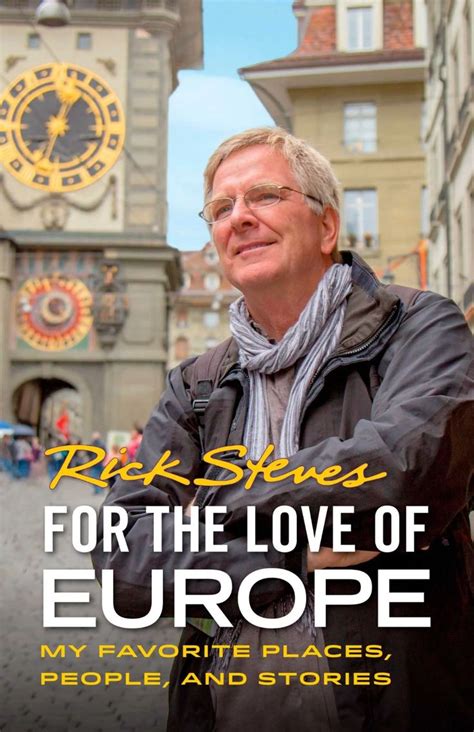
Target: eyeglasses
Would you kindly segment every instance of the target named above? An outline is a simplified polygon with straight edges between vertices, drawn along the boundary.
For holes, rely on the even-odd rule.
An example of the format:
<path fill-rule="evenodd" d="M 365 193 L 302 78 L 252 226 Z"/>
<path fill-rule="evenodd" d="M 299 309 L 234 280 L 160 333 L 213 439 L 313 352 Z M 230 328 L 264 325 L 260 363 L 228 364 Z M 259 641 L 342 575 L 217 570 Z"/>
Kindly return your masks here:
<path fill-rule="evenodd" d="M 246 206 L 250 209 L 257 209 L 269 207 L 278 204 L 281 200 L 285 200 L 284 192 L 289 191 L 301 194 L 324 206 L 321 200 L 313 196 L 286 186 L 268 183 L 257 185 L 251 188 L 242 196 L 234 197 L 226 197 L 215 199 L 207 203 L 199 214 L 200 217 L 209 224 L 220 222 L 230 217 L 234 208 L 237 198 L 242 197 Z"/>

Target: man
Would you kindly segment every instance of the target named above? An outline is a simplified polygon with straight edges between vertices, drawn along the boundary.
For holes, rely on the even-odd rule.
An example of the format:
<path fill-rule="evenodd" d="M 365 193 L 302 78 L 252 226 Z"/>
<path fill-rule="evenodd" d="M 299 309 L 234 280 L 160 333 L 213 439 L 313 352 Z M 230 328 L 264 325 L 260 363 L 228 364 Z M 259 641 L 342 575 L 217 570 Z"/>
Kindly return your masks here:
<path fill-rule="evenodd" d="M 244 294 L 231 308 L 232 340 L 197 359 L 188 360 L 170 373 L 167 387 L 145 430 L 138 458 L 149 470 L 166 449 L 181 460 L 180 473 L 192 479 L 203 475 L 202 451 L 225 445 L 246 445 L 249 458 L 258 459 L 268 444 L 276 445 L 273 456 L 289 458 L 288 468 L 341 465 L 344 474 L 367 462 L 372 475 L 385 471 L 388 477 L 350 490 L 342 485 L 267 483 L 259 477 L 249 492 L 240 485 L 218 489 L 178 488 L 169 481 L 155 479 L 152 487 L 117 481 L 106 503 L 123 506 L 129 511 L 128 553 L 95 551 L 95 566 L 115 569 L 117 610 L 130 616 L 147 613 L 150 601 L 150 569 L 164 569 L 165 610 L 172 608 L 173 569 L 207 567 L 227 571 L 235 586 L 256 569 L 281 568 L 293 571 L 310 587 L 314 569 L 354 566 L 369 574 L 375 589 L 366 603 L 330 607 L 326 628 L 314 628 L 307 611 L 295 625 L 277 632 L 257 628 L 241 619 L 234 598 L 223 607 L 235 620 L 231 633 L 192 621 L 183 633 L 183 643 L 204 647 L 227 641 L 251 644 L 252 659 L 182 658 L 175 665 L 172 682 L 169 730 L 230 732 L 243 729 L 276 730 L 471 730 L 472 718 L 468 647 L 472 639 L 468 566 L 470 559 L 466 499 L 473 464 L 467 436 L 473 433 L 472 340 L 456 305 L 433 293 L 382 287 L 369 267 L 353 252 L 337 252 L 339 226 L 337 182 L 328 162 L 308 144 L 277 128 L 247 131 L 224 142 L 211 157 L 205 173 L 205 202 L 202 217 L 208 222 L 225 276 Z M 350 538 L 357 551 L 343 554 L 331 550 L 331 532 L 324 535 L 326 547 L 310 553 L 303 539 L 295 552 L 248 553 L 243 517 L 249 503 L 256 507 L 260 538 L 267 538 L 273 510 L 279 505 L 308 506 L 315 518 L 322 506 L 352 505 L 356 508 Z M 173 551 L 173 514 L 163 517 L 163 553 L 151 553 L 152 516 L 145 513 L 146 505 L 189 506 L 227 505 L 222 536 L 228 552 L 207 555 Z M 424 604 L 392 606 L 393 615 L 430 615 L 432 628 L 379 628 L 377 622 L 377 571 L 384 568 L 430 570 L 430 581 L 399 583 L 394 591 L 425 592 Z M 406 506 L 427 505 L 426 530 L 420 534 L 415 552 L 377 553 L 374 541 L 374 514 L 384 504 L 399 509 L 403 526 Z M 251 602 L 262 616 L 285 616 L 292 603 L 284 583 L 276 581 L 256 584 Z M 182 686 L 186 674 L 220 670 L 246 672 L 249 682 L 243 687 Z M 259 685 L 259 671 L 313 672 L 322 683 Z M 261 646 L 270 643 L 289 647 L 287 657 L 261 659 Z M 350 596 L 355 590 L 351 581 L 338 580 L 331 591 Z M 390 684 L 373 682 L 377 674 L 389 674 Z M 371 646 L 383 649 L 382 657 L 370 658 Z M 297 658 L 310 646 L 310 657 Z"/>

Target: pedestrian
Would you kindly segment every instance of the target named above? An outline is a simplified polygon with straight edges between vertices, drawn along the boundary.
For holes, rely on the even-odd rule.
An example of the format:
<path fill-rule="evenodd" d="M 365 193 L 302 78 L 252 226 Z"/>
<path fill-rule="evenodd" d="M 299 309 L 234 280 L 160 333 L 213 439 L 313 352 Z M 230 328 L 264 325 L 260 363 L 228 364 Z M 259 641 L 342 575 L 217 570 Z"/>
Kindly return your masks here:
<path fill-rule="evenodd" d="M 15 440 L 17 457 L 16 460 L 16 465 L 17 477 L 21 479 L 29 477 L 33 460 L 33 451 L 30 443 L 25 437 L 20 437 Z"/>
<path fill-rule="evenodd" d="M 0 444 L 0 469 L 9 475 L 15 478 L 16 454 L 17 456 L 16 447 L 13 438 L 9 433 L 2 436 Z"/>
<path fill-rule="evenodd" d="M 137 453 L 141 443 L 143 434 L 143 428 L 135 426 L 132 431 L 131 436 L 129 442 L 127 446 L 127 457 L 129 463 L 135 461 Z"/>
<path fill-rule="evenodd" d="M 47 456 L 47 471 L 49 483 L 53 480 L 63 463 L 67 455 L 67 450 L 59 450 Z M 67 440 L 61 435 L 48 432 L 47 444 L 47 448 L 59 447 L 67 444 Z"/>
<path fill-rule="evenodd" d="M 44 472 L 43 455 L 43 449 L 39 439 L 37 436 L 33 436 L 31 440 L 32 459 L 31 466 L 31 473 L 32 477 L 36 478 L 41 476 Z"/>

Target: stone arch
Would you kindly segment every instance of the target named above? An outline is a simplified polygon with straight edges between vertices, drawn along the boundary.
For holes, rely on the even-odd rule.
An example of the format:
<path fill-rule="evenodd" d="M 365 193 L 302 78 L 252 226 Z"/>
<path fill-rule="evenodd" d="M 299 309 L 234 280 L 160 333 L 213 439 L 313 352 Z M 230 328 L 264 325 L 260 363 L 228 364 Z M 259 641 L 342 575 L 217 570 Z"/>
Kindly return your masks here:
<path fill-rule="evenodd" d="M 21 372 L 14 375 L 11 381 L 11 385 L 10 400 L 15 392 L 25 383 L 39 379 L 47 380 L 52 379 L 56 379 L 64 382 L 68 384 L 78 392 L 82 400 L 83 410 L 83 416 L 84 434 L 91 434 L 93 423 L 93 402 L 91 393 L 87 380 L 73 369 L 63 367 L 48 363 L 44 363 L 22 369 Z"/>

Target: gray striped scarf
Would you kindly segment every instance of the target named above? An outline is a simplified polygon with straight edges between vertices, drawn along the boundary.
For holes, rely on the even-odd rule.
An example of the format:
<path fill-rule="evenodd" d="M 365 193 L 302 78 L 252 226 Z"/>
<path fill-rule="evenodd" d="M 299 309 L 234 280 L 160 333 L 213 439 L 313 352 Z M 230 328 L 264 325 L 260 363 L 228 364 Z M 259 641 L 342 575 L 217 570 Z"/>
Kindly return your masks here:
<path fill-rule="evenodd" d="M 230 306 L 230 329 L 239 347 L 241 365 L 248 370 L 250 381 L 250 397 L 244 439 L 250 458 L 257 460 L 270 442 L 269 412 L 266 387 L 266 374 L 272 374 L 298 363 L 282 427 L 280 442 L 276 449 L 276 454 L 284 458 L 293 455 L 299 449 L 299 436 L 305 398 L 311 382 L 321 366 L 334 351 L 339 341 L 346 307 L 346 300 L 351 288 L 351 266 L 334 264 L 325 273 L 296 323 L 288 329 L 280 342 L 272 343 L 252 326 L 243 296 Z"/>

